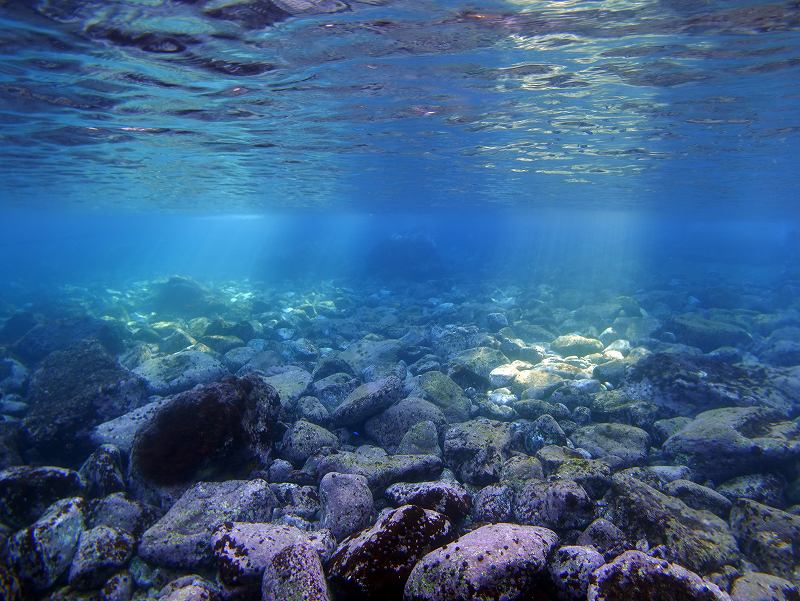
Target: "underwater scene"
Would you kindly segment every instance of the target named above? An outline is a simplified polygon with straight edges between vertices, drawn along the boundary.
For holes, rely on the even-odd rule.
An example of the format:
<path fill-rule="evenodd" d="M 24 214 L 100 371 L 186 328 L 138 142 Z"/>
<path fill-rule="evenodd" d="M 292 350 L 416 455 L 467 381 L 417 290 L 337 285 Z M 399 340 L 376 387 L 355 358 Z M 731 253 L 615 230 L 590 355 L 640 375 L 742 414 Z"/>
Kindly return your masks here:
<path fill-rule="evenodd" d="M 800 1 L 769 0 L 0 0 L 0 601 L 800 601 Z"/>

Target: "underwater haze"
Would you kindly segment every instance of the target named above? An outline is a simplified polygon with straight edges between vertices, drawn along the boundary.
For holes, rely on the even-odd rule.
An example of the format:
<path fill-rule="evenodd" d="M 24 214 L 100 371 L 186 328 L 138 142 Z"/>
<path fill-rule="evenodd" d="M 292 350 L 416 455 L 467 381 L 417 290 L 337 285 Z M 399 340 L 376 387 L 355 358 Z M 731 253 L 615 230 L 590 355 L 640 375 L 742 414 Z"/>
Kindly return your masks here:
<path fill-rule="evenodd" d="M 745 0 L 446 0 L 0 0 L 0 600 L 129 601 L 794 601 L 800 597 L 800 3 Z"/>

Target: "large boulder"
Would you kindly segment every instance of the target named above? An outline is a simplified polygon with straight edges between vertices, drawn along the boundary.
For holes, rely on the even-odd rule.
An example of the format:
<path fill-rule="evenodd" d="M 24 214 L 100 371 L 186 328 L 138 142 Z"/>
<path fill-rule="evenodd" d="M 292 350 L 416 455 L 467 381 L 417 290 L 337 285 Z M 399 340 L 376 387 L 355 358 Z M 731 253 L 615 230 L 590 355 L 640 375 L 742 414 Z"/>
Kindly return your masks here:
<path fill-rule="evenodd" d="M 124 368 L 96 341 L 87 341 L 49 355 L 32 377 L 27 398 L 30 408 L 24 420 L 28 439 L 39 461 L 80 462 L 91 449 L 90 433 L 93 426 L 121 415 L 146 403 L 148 392 L 144 381 Z"/>
<path fill-rule="evenodd" d="M 780 413 L 764 407 L 729 407 L 703 412 L 683 428 L 666 440 L 662 448 L 668 456 L 692 468 L 698 476 L 721 482 L 733 477 L 780 467 L 800 457 L 800 427 L 795 422 L 782 420 Z"/>
<path fill-rule="evenodd" d="M 612 562 L 599 568 L 592 574 L 587 597 L 588 601 L 612 601 L 625 599 L 627 601 L 704 601 L 729 601 L 729 597 L 715 585 L 679 565 L 651 557 L 639 551 L 626 551 Z"/>
<path fill-rule="evenodd" d="M 158 522 L 143 533 L 138 552 L 139 556 L 146 561 L 159 565 L 191 569 L 211 565 L 212 561 L 211 537 L 216 528 L 225 522 L 237 521 L 256 522 L 266 522 L 270 520 L 276 503 L 274 495 L 265 481 L 258 479 L 250 481 L 234 480 L 216 483 L 200 481 L 187 491 Z"/>
<path fill-rule="evenodd" d="M 498 481 L 500 474 L 500 468 L 505 460 L 509 458 L 513 440 L 513 429 L 511 424 L 482 418 L 453 425 L 446 431 L 444 443 L 444 456 L 446 465 L 454 471 L 462 481 L 477 485 L 485 485 Z"/>
<path fill-rule="evenodd" d="M 235 453 L 254 447 L 269 446 L 271 438 L 276 435 L 276 422 L 279 410 L 277 394 L 256 375 L 250 375 L 243 378 L 231 378 L 219 383 L 203 385 L 177 395 L 158 409 L 150 419 L 138 429 L 131 448 L 131 468 L 136 475 L 153 484 L 169 486 L 188 482 L 201 472 L 207 473 L 212 469 L 221 473 L 229 468 L 228 462 Z"/>
<path fill-rule="evenodd" d="M 206 315 L 223 306 L 215 298 L 210 290 L 190 277 L 177 275 L 169 277 L 168 281 L 157 283 L 153 286 L 152 295 L 149 302 L 157 312 L 167 315 L 174 315 L 182 317 L 198 315 Z"/>
<path fill-rule="evenodd" d="M 548 599 L 549 575 L 547 571 L 547 559 L 559 539 L 554 532 L 540 527 L 501 523 L 481 527 L 444 546 L 429 553 L 416 565 L 409 577 L 405 587 L 404 601 L 459 601 L 491 599 Z"/>
<path fill-rule="evenodd" d="M 391 599 L 400 598 L 405 582 L 418 560 L 430 550 L 448 541 L 451 537 L 452 525 L 442 514 L 411 505 L 406 505 L 386 513 L 370 528 L 342 542 L 332 557 L 328 569 L 331 586 L 336 594 L 353 600 L 386 598 Z"/>
<path fill-rule="evenodd" d="M 707 353 L 720 347 L 741 345 L 745 346 L 752 342 L 752 336 L 740 326 L 722 321 L 705 318 L 695 312 L 672 316 L 663 328 L 673 333 L 681 342 L 698 348 Z"/>
<path fill-rule="evenodd" d="M 216 381 L 228 374 L 226 367 L 210 354 L 194 350 L 185 350 L 172 354 L 148 359 L 134 369 L 134 373 L 144 378 L 153 393 L 161 395 L 173 394 L 187 390 L 198 384 L 204 384 Z"/>
<path fill-rule="evenodd" d="M 624 473 L 614 474 L 612 488 L 612 506 L 616 524 L 622 527 L 632 539 L 646 538 L 651 545 L 664 545 L 665 558 L 703 573 L 709 572 L 724 565 L 736 563 L 740 556 L 737 544 L 726 522 L 710 512 L 691 508 L 682 501 L 664 494 L 640 480 Z"/>
<path fill-rule="evenodd" d="M 376 492 L 381 492 L 390 484 L 400 481 L 419 481 L 438 477 L 442 470 L 442 462 L 439 457 L 430 455 L 389 455 L 378 453 L 337 451 L 320 458 L 316 465 L 316 473 L 319 478 L 330 472 L 336 472 L 350 474 L 357 474 L 366 477 L 371 489 Z"/>
<path fill-rule="evenodd" d="M 634 426 L 615 423 L 601 423 L 583 427 L 572 433 L 571 437 L 574 444 L 587 450 L 595 457 L 605 460 L 613 469 L 617 469 L 641 464 L 647 459 L 650 438 L 646 431 Z"/>

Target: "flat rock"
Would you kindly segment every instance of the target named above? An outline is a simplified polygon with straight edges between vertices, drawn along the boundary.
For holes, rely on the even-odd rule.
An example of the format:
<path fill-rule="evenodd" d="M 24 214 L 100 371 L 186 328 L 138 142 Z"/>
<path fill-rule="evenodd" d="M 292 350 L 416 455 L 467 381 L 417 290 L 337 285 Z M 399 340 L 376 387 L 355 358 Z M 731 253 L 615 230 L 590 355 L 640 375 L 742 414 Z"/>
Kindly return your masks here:
<path fill-rule="evenodd" d="M 204 384 L 213 382 L 228 374 L 226 367 L 211 355 L 203 352 L 192 350 L 187 350 L 169 355 L 149 359 L 134 369 L 134 373 L 145 379 L 153 393 L 161 395 L 173 394 L 187 390 L 198 384 Z"/>
<path fill-rule="evenodd" d="M 542 598 L 549 576 L 547 572 L 547 559 L 559 539 L 554 532 L 540 527 L 500 523 L 481 527 L 440 548 L 434 550 L 422 558 L 411 573 L 405 587 L 404 601 L 453 601 L 487 599 L 515 599 Z"/>
<path fill-rule="evenodd" d="M 189 489 L 170 509 L 166 514 L 143 534 L 138 553 L 144 560 L 159 565 L 184 568 L 208 566 L 212 563 L 211 537 L 214 530 L 224 522 L 237 521 L 265 522 L 271 519 L 273 509 L 276 503 L 273 493 L 265 481 L 257 479 L 252 481 L 234 480 L 216 483 L 210 482 L 199 482 Z"/>
<path fill-rule="evenodd" d="M 442 471 L 442 461 L 438 456 L 424 455 L 390 455 L 374 456 L 344 451 L 337 451 L 319 459 L 316 469 L 319 478 L 330 472 L 336 472 L 348 474 L 358 474 L 366 477 L 371 489 L 382 492 L 390 484 L 401 481 L 412 481 L 425 480 L 437 477 Z"/>

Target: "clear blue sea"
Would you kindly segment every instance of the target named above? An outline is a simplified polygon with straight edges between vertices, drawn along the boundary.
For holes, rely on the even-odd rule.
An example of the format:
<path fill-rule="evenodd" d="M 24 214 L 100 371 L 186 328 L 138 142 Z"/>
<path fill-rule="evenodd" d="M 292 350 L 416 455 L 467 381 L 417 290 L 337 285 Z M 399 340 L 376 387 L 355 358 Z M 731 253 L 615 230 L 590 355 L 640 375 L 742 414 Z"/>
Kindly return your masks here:
<path fill-rule="evenodd" d="M 455 601 L 465 600 L 800 600 L 800 9 L 796 0 L 0 0 L 0 599 L 280 601 Z M 510 541 L 513 553 L 486 572 L 472 561 Z M 272 560 L 288 531 L 294 539 L 288 572 Z M 452 540 L 460 551 L 466 571 L 448 571 Z M 120 554 L 101 562 L 103 540 Z"/>

